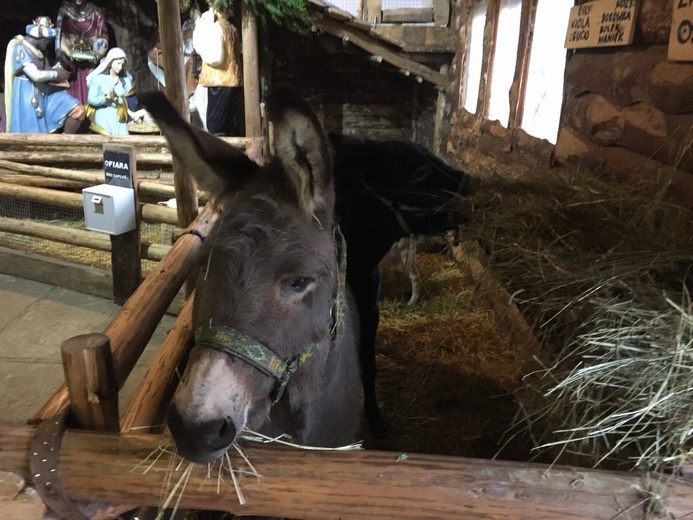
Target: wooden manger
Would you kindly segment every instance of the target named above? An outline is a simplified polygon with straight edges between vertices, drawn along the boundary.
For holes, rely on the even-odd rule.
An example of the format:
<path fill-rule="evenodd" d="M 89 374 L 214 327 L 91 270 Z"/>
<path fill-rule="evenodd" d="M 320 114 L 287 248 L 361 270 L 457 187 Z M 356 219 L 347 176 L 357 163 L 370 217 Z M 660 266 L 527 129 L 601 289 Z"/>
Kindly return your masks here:
<path fill-rule="evenodd" d="M 108 503 L 122 511 L 140 506 L 160 507 L 168 494 L 170 507 L 227 511 L 239 515 L 270 515 L 295 518 L 361 518 L 608 519 L 683 518 L 693 514 L 693 485 L 676 477 L 656 480 L 646 474 L 605 471 L 529 463 L 366 450 L 318 451 L 241 441 L 243 457 L 230 451 L 236 485 L 228 471 L 218 480 L 219 467 L 190 466 L 165 448 L 171 440 L 157 431 L 192 334 L 190 298 L 149 368 L 127 409 L 118 417 L 115 392 L 124 383 L 160 319 L 192 267 L 202 241 L 195 234 L 184 234 L 101 334 L 81 336 L 67 341 L 63 347 L 67 384 L 58 389 L 36 415 L 32 425 L 0 424 L 0 470 L 32 481 L 30 462 L 36 431 L 56 418 L 69 406 L 82 427 L 64 432 L 56 471 L 65 496 L 71 501 Z M 191 227 L 206 236 L 217 215 L 206 207 Z M 473 270 L 478 259 L 467 260 L 468 268 Z"/>

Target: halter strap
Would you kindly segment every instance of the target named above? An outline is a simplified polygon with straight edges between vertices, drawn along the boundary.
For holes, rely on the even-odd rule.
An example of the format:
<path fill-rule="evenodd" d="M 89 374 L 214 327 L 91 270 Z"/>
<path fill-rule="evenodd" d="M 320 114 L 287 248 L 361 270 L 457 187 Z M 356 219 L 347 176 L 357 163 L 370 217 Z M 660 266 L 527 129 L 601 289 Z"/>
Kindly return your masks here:
<path fill-rule="evenodd" d="M 345 330 L 346 292 L 347 245 L 345 238 L 339 226 L 335 225 L 333 229 L 333 234 L 337 249 L 337 280 L 331 313 L 332 321 L 331 331 L 333 342 L 341 337 Z"/>
<path fill-rule="evenodd" d="M 271 395 L 272 405 L 276 404 L 284 393 L 290 377 L 295 372 L 318 350 L 319 344 L 311 344 L 300 354 L 286 361 L 282 360 L 277 354 L 268 347 L 252 338 L 230 327 L 203 323 L 198 328 L 195 334 L 196 344 L 205 346 L 246 362 L 264 374 L 275 379 L 276 383 Z M 333 343 L 343 334 L 345 329 L 346 289 L 346 242 L 339 226 L 334 225 L 333 234 L 337 247 L 337 282 L 331 312 L 331 325 L 330 330 Z"/>
<path fill-rule="evenodd" d="M 273 390 L 272 404 L 276 404 L 282 396 L 288 382 L 290 375 L 300 368 L 317 350 L 318 344 L 311 345 L 301 354 L 287 361 L 282 361 L 270 348 L 232 328 L 223 326 L 211 326 L 207 324 L 202 324 L 195 334 L 196 344 L 200 344 L 239 359 L 249 364 L 264 374 L 275 379 L 277 384 Z"/>

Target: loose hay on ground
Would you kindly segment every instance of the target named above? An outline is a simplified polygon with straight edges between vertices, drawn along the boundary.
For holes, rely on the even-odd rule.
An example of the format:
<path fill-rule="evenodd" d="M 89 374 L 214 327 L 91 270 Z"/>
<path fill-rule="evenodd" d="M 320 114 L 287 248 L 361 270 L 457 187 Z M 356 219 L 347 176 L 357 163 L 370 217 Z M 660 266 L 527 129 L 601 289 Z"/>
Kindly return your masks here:
<path fill-rule="evenodd" d="M 437 254 L 418 254 L 416 258 L 421 275 L 422 293 L 420 301 L 412 307 L 406 304 L 409 279 L 400 266 L 383 270 L 383 296 L 381 300 L 381 318 L 377 341 L 378 395 L 389 426 L 388 431 L 374 441 L 374 447 L 396 451 L 483 457 L 494 454 L 498 440 L 516 409 L 510 394 L 520 382 L 522 362 L 497 326 L 494 315 L 489 310 L 476 307 L 472 288 L 466 285 L 454 261 Z M 521 458 L 525 455 L 517 453 L 508 453 L 508 458 Z"/>
<path fill-rule="evenodd" d="M 491 258 L 492 271 L 514 296 L 523 313 L 534 326 L 535 333 L 557 362 L 526 379 L 526 388 L 517 394 L 522 406 L 514 431 L 531 434 L 539 454 L 560 462 L 655 469 L 678 464 L 690 450 L 693 429 L 682 427 L 680 410 L 693 410 L 689 381 L 662 378 L 664 374 L 690 372 L 690 368 L 681 369 L 681 360 L 690 357 L 690 338 L 682 341 L 680 326 L 686 319 L 673 320 L 671 302 L 684 302 L 686 290 L 692 288 L 688 272 L 693 264 L 693 212 L 662 195 L 661 185 L 654 182 L 625 185 L 606 183 L 580 171 L 564 169 L 540 172 L 519 182 L 491 182 L 478 200 L 465 234 L 477 236 Z M 672 393 L 681 398 L 675 406 L 665 405 Z M 646 333 L 640 328 L 646 324 L 650 327 Z"/>

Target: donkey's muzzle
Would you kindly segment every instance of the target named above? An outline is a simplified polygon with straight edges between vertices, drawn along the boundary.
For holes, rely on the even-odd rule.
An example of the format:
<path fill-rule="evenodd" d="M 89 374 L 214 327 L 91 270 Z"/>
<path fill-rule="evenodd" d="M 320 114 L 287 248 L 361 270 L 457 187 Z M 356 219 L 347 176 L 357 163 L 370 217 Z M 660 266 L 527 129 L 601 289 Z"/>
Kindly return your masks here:
<path fill-rule="evenodd" d="M 178 452 L 187 460 L 198 463 L 209 463 L 219 458 L 233 442 L 236 436 L 236 429 L 231 418 L 216 419 L 199 422 L 191 422 L 184 418 L 173 403 L 167 413 L 167 423 L 175 442 Z"/>

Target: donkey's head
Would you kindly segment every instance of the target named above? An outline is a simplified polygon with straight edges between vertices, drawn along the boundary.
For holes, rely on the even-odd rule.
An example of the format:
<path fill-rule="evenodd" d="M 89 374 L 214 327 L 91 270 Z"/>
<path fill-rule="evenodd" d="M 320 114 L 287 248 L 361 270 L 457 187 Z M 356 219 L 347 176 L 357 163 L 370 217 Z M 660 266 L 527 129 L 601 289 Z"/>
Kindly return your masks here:
<path fill-rule="evenodd" d="M 199 266 L 200 272 L 195 294 L 194 321 L 197 328 L 196 343 L 168 414 L 168 424 L 180 453 L 195 462 L 209 462 L 221 456 L 243 428 L 259 429 L 267 419 L 271 405 L 280 398 L 288 379 L 289 388 L 304 386 L 308 371 L 301 366 L 308 358 L 317 363 L 326 352 L 319 347 L 330 339 L 332 306 L 336 288 L 337 271 L 333 221 L 334 194 L 330 153 L 321 128 L 311 109 L 289 89 L 283 89 L 270 99 L 269 114 L 273 124 L 275 153 L 267 166 L 259 167 L 237 149 L 182 122 L 162 95 L 147 95 L 143 100 L 169 141 L 172 153 L 205 189 L 211 190 L 223 209 L 216 228 L 205 241 Z M 294 392 L 282 396 L 291 407 Z"/>

